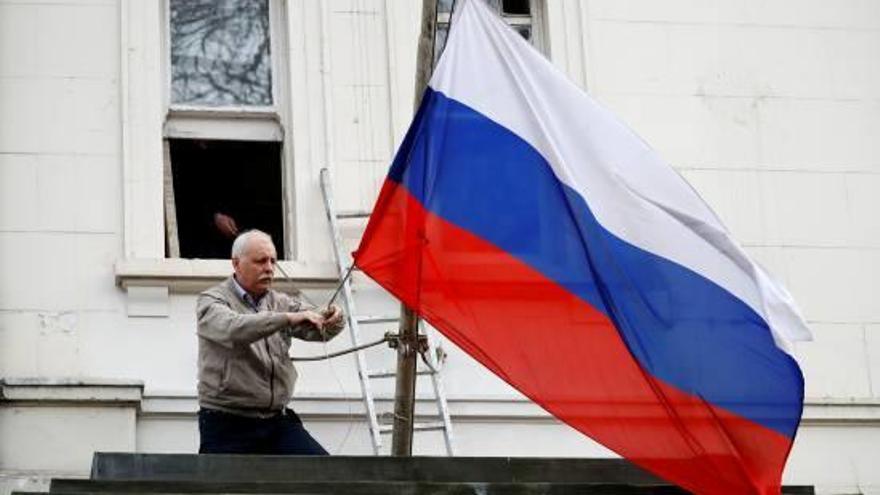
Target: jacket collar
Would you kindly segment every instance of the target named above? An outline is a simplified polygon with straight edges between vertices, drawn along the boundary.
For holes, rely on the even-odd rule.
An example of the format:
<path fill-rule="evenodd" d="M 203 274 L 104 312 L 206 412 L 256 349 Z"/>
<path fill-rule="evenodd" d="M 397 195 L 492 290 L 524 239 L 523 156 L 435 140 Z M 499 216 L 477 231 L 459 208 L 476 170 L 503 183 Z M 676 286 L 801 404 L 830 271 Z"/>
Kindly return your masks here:
<path fill-rule="evenodd" d="M 252 297 L 237 281 L 232 274 L 226 281 L 225 286 L 230 293 L 236 296 L 236 299 L 247 307 L 258 312 L 262 302 L 266 299 L 268 292 L 259 298 Z"/>

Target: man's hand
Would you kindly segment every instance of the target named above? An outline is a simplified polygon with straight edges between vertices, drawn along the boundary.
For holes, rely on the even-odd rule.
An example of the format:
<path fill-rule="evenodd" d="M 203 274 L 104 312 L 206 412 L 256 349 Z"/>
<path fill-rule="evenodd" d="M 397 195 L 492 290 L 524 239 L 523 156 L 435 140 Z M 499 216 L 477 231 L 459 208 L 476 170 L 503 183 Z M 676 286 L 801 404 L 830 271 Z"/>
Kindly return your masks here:
<path fill-rule="evenodd" d="M 318 330 L 322 330 L 324 325 L 327 323 L 325 318 L 322 314 L 309 310 L 296 312 L 286 313 L 291 326 L 294 326 L 307 321 L 313 324 Z"/>
<path fill-rule="evenodd" d="M 216 212 L 213 218 L 215 227 L 225 238 L 234 239 L 239 233 L 239 229 L 234 219 L 230 216 L 220 212 Z"/>
<path fill-rule="evenodd" d="M 342 312 L 339 306 L 334 304 L 329 307 L 322 312 L 322 316 L 325 318 L 324 324 L 328 326 L 332 326 L 338 324 L 342 317 Z"/>

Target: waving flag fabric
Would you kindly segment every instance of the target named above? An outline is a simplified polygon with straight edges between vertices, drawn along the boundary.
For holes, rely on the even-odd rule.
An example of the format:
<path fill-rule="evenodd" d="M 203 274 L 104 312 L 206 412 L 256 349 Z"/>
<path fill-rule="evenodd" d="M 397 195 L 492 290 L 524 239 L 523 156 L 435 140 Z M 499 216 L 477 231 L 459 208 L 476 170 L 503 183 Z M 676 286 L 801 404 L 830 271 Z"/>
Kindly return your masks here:
<path fill-rule="evenodd" d="M 745 255 L 699 196 L 634 133 L 564 77 L 479 0 L 459 1 L 448 42 L 413 122 L 397 154 L 355 258 L 358 266 L 492 371 L 561 420 L 637 464 L 685 488 L 700 493 L 779 493 L 781 476 L 802 413 L 803 381 L 799 367 L 786 350 L 786 341 L 809 338 L 809 333 L 786 292 Z"/>

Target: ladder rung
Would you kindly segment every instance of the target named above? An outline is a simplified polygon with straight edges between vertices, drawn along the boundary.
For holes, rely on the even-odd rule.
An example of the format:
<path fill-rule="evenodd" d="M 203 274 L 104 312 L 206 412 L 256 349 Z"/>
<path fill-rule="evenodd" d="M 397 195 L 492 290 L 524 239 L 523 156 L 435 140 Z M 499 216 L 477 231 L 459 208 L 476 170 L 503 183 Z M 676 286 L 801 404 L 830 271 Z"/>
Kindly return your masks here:
<path fill-rule="evenodd" d="M 396 371 L 387 370 L 378 371 L 370 372 L 366 375 L 371 378 L 388 378 L 396 376 Z M 416 375 L 419 376 L 424 376 L 433 374 L 432 370 L 426 370 L 417 370 Z"/>
<path fill-rule="evenodd" d="M 342 219 L 362 218 L 366 218 L 370 216 L 371 212 L 363 210 L 358 211 L 341 211 L 336 214 L 337 218 Z"/>
<path fill-rule="evenodd" d="M 369 378 L 385 378 L 392 377 L 396 375 L 396 372 L 392 371 L 386 371 L 380 371 L 368 372 L 368 374 L 367 374 Z"/>
<path fill-rule="evenodd" d="M 399 322 L 399 316 L 362 316 L 357 318 L 357 322 L 367 324 L 390 323 Z"/>
<path fill-rule="evenodd" d="M 413 429 L 416 431 L 435 431 L 442 430 L 446 428 L 445 424 L 442 422 L 437 422 L 433 423 L 426 423 L 418 424 L 420 423 L 415 424 Z"/>
<path fill-rule="evenodd" d="M 437 431 L 444 430 L 446 427 L 443 422 L 437 422 L 435 423 L 418 423 L 414 425 L 413 430 L 416 431 Z M 388 434 L 393 432 L 393 425 L 380 425 L 380 433 L 384 434 Z"/>

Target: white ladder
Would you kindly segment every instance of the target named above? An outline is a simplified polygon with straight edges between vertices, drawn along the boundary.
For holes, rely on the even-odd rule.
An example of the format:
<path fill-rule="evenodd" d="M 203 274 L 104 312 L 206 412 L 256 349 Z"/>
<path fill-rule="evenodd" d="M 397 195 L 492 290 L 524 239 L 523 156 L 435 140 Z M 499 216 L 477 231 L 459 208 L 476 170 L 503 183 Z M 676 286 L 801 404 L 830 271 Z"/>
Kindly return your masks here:
<path fill-rule="evenodd" d="M 369 217 L 370 212 L 337 212 L 334 207 L 332 184 L 329 169 L 323 168 L 320 173 L 320 180 L 326 214 L 330 228 L 334 254 L 340 278 L 344 278 L 340 296 L 345 312 L 353 346 L 357 347 L 363 344 L 360 332 L 360 324 L 399 323 L 399 316 L 364 316 L 357 313 L 351 285 L 351 279 L 345 277 L 352 262 L 345 252 L 339 224 L 340 219 L 365 219 Z M 433 329 L 419 320 L 420 339 L 426 340 L 426 352 L 421 353 L 427 368 L 416 371 L 419 376 L 430 375 L 436 404 L 439 421 L 413 424 L 413 431 L 442 431 L 448 456 L 454 455 L 452 424 L 440 372 L 440 356 L 444 352 L 437 345 Z M 379 455 L 382 444 L 382 435 L 392 433 L 391 424 L 380 424 L 370 380 L 396 377 L 396 371 L 372 370 L 368 368 L 364 350 L 357 350 L 356 355 L 356 363 L 374 454 Z"/>

